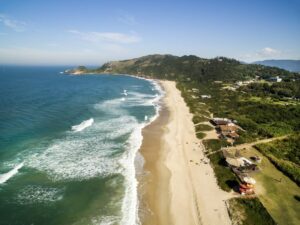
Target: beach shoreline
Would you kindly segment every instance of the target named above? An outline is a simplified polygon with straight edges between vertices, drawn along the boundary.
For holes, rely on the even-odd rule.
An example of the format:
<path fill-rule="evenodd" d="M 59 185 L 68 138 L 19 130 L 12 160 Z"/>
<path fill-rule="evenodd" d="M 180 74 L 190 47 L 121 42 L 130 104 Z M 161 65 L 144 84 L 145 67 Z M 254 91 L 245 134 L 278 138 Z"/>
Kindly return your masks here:
<path fill-rule="evenodd" d="M 213 171 L 209 163 L 204 163 L 206 159 L 203 152 L 204 148 L 200 140 L 196 138 L 194 126 L 192 122 L 192 116 L 179 91 L 174 81 L 158 81 L 165 93 L 162 99 L 162 105 L 158 117 L 151 123 L 142 129 L 143 141 L 140 150 L 140 152 L 144 159 L 143 174 L 137 178 L 139 182 L 139 216 L 142 223 L 146 225 L 161 224 L 207 224 L 211 225 L 216 224 L 231 224 L 225 203 L 230 194 L 223 191 L 218 187 Z"/>

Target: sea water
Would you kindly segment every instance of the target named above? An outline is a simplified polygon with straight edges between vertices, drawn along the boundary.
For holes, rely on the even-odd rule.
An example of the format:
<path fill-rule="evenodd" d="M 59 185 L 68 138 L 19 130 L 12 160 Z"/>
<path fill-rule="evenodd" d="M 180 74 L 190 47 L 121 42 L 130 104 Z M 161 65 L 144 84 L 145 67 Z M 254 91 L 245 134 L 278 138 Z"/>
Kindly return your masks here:
<path fill-rule="evenodd" d="M 138 150 L 142 141 L 141 131 L 144 126 L 155 118 L 158 112 L 159 102 L 162 93 L 157 84 L 147 80 L 121 75 L 93 75 L 73 76 L 61 74 L 64 68 L 60 67 L 4 67 L 0 68 L 0 224 L 21 225 L 31 224 L 40 225 L 122 224 L 127 225 L 139 224 L 136 170 L 135 164 L 137 159 Z"/>

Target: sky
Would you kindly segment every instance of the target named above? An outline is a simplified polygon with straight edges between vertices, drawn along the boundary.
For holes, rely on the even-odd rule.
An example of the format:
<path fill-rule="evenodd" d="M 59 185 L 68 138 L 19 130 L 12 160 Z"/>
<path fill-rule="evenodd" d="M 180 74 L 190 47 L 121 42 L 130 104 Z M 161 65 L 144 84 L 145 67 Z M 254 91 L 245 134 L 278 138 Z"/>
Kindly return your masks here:
<path fill-rule="evenodd" d="M 205 58 L 210 58 L 221 56 L 233 58 L 246 62 L 268 59 L 300 59 L 300 0 L 253 0 L 249 1 L 237 0 L 153 0 L 149 1 L 143 0 L 111 0 L 107 1 L 97 0 L 53 0 L 49 1 L 33 0 L 0 0 L 0 64 L 37 65 L 100 65 L 108 61 L 132 58 L 152 54 L 195 55 Z"/>

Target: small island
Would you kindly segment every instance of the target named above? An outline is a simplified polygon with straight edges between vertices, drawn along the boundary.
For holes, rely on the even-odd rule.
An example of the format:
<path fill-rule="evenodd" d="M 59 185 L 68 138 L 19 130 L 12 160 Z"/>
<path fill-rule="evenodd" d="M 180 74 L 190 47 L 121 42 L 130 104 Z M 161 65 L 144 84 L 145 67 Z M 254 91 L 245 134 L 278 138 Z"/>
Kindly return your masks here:
<path fill-rule="evenodd" d="M 79 66 L 76 68 L 72 69 L 68 69 L 64 71 L 65 74 L 80 75 L 86 74 L 90 74 L 89 69 L 87 67 L 83 66 Z"/>

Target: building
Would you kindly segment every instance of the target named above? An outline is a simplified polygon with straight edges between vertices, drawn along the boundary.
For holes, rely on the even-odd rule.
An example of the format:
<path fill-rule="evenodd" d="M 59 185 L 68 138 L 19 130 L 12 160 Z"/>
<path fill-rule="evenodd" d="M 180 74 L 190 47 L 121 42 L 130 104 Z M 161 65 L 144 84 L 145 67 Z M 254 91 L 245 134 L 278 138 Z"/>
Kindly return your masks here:
<path fill-rule="evenodd" d="M 205 98 L 210 99 L 211 97 L 211 95 L 201 95 L 202 100 L 203 99 L 207 99 Z"/>
<path fill-rule="evenodd" d="M 226 118 L 214 118 L 210 121 L 215 125 L 217 126 L 220 125 L 226 125 L 232 122 L 232 121 Z"/>
<path fill-rule="evenodd" d="M 217 128 L 217 130 L 222 134 L 220 135 L 224 137 L 225 138 L 229 138 L 235 140 L 239 138 L 239 136 L 237 132 L 238 131 L 238 127 L 234 124 L 232 123 L 228 123 L 225 125 L 219 125 Z"/>
<path fill-rule="evenodd" d="M 236 132 L 238 128 L 234 125 L 228 124 L 224 125 L 219 125 L 218 129 L 219 129 L 222 134 L 227 134 L 231 133 Z"/>
<path fill-rule="evenodd" d="M 269 81 L 274 82 L 281 82 L 282 80 L 283 79 L 278 76 L 274 77 L 269 78 Z"/>

